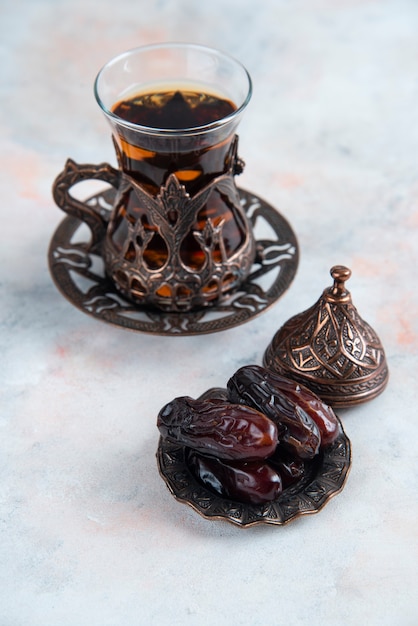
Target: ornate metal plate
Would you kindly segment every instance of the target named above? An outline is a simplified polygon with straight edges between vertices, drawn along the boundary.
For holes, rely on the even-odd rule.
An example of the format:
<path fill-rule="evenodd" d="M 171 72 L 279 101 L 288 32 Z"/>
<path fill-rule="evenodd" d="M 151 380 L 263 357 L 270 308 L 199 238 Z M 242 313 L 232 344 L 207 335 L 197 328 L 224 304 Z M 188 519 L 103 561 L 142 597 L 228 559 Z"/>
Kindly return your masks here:
<path fill-rule="evenodd" d="M 259 524 L 283 525 L 302 515 L 316 513 L 322 509 L 331 498 L 343 489 L 351 464 L 351 445 L 340 421 L 341 433 L 333 443 L 323 449 L 312 462 L 308 471 L 302 480 L 284 490 L 278 499 L 264 505 L 254 505 L 244 504 L 223 498 L 211 491 L 198 481 L 187 465 L 187 448 L 169 442 L 160 438 L 157 454 L 157 461 L 160 474 L 174 497 L 179 501 L 189 505 L 205 518 L 212 519 L 222 519 L 240 526 L 253 526 Z M 221 397 L 225 390 L 215 388 L 208 391 L 200 397 Z"/>
<path fill-rule="evenodd" d="M 88 250 L 90 235 L 88 228 L 75 217 L 66 217 L 58 227 L 51 240 L 48 259 L 51 275 L 60 292 L 75 306 L 84 312 L 100 320 L 131 330 L 162 335 L 192 335 L 222 331 L 246 322 L 267 309 L 284 293 L 291 283 L 296 273 L 299 257 L 298 245 L 295 234 L 286 219 L 271 206 L 257 196 L 240 188 L 241 202 L 252 225 L 256 241 L 257 255 L 249 276 L 243 284 L 219 304 L 186 313 L 169 313 L 135 305 L 124 298 L 105 274 L 102 258 Z M 115 191 L 110 189 L 96 195 L 88 201 L 91 205 L 98 204 L 102 211 L 110 211 Z"/>

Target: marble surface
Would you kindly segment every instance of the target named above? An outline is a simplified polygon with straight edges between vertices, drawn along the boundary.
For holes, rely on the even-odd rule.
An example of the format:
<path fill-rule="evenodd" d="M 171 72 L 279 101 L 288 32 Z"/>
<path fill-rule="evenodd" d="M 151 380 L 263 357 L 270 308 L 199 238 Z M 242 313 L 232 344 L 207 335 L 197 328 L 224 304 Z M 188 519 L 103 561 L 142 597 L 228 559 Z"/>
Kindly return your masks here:
<path fill-rule="evenodd" d="M 413 0 L 266 0 L 262 1 L 120 0 L 18 0 L 0 3 L 1 210 L 0 287 L 1 291 L 0 532 L 0 626 L 257 625 L 261 624 L 411 626 L 418 622 L 417 577 L 417 401 L 418 297 L 416 288 L 418 209 L 418 3 Z M 51 199 L 51 184 L 69 156 L 79 162 L 115 162 L 108 128 L 93 97 L 92 84 L 97 71 L 112 55 L 142 44 L 172 40 L 198 42 L 223 49 L 243 61 L 254 79 L 254 96 L 240 127 L 240 152 L 247 165 L 239 184 L 262 195 L 290 220 L 300 242 L 301 260 L 293 285 L 273 308 L 247 324 L 222 333 L 195 337 L 160 337 L 134 333 L 99 322 L 74 308 L 56 290 L 46 265 L 49 240 L 63 217 Z M 208 521 L 172 497 L 158 474 L 155 457 L 157 443 L 156 414 L 162 405 L 177 395 L 197 396 L 211 386 L 222 386 L 239 365 L 260 362 L 273 333 L 291 316 L 310 306 L 330 283 L 329 270 L 333 264 L 347 264 L 354 273 L 348 285 L 360 314 L 375 328 L 385 348 L 391 375 L 388 390 L 370 403 L 339 412 L 353 447 L 352 469 L 344 490 L 318 514 L 301 518 L 284 527 L 266 526 L 243 530 L 225 522 Z"/>

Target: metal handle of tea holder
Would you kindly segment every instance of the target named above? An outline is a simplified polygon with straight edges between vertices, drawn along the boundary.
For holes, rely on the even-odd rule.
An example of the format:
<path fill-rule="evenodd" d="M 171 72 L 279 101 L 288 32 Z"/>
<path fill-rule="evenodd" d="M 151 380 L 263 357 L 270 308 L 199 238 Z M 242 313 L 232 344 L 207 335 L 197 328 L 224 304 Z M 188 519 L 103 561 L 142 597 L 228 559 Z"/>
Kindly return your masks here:
<path fill-rule="evenodd" d="M 54 182 L 52 191 L 54 200 L 61 210 L 87 224 L 91 230 L 92 238 L 88 249 L 92 252 L 98 251 L 101 245 L 105 235 L 107 226 L 107 219 L 104 212 L 100 212 L 99 207 L 90 205 L 77 199 L 70 194 L 70 189 L 79 182 L 90 180 L 101 180 L 110 184 L 116 189 L 120 186 L 121 173 L 106 162 L 98 165 L 86 164 L 78 164 L 71 159 L 68 159 L 63 170 L 57 177 Z"/>

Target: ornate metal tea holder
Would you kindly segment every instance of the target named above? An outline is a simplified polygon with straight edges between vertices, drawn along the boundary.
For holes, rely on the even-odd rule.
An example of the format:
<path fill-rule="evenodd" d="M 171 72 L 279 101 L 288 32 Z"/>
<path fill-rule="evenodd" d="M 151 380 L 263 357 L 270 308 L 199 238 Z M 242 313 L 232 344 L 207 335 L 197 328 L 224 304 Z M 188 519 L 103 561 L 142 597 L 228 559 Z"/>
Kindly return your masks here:
<path fill-rule="evenodd" d="M 207 333 L 226 329 L 249 320 L 272 304 L 284 291 L 293 279 L 298 262 L 298 248 L 295 236 L 287 221 L 259 197 L 236 187 L 235 176 L 243 171 L 244 163 L 239 157 L 237 127 L 252 95 L 251 79 L 246 69 L 235 59 L 208 47 L 184 43 L 145 46 L 122 53 L 105 64 L 96 77 L 94 88 L 97 103 L 110 125 L 118 163 L 117 170 L 108 164 L 78 164 L 69 159 L 53 185 L 54 201 L 68 216 L 57 229 L 50 244 L 49 263 L 53 278 L 59 289 L 75 306 L 101 320 L 134 330 L 165 335 Z M 71 192 L 72 187 L 85 180 L 102 180 L 113 188 L 86 201 L 77 200 Z"/>
<path fill-rule="evenodd" d="M 238 189 L 240 203 L 252 228 L 255 241 L 255 258 L 246 278 L 237 288 L 211 305 L 184 312 L 168 312 L 149 306 L 141 306 L 126 298 L 109 278 L 106 273 L 100 243 L 100 222 L 108 223 L 117 191 L 111 188 L 92 196 L 83 206 L 83 221 L 72 215 L 66 217 L 57 228 L 51 240 L 49 251 L 49 266 L 54 282 L 62 294 L 75 306 L 85 313 L 103 321 L 131 330 L 162 335 L 190 335 L 222 331 L 246 322 L 267 309 L 284 293 L 291 283 L 297 270 L 299 255 L 298 245 L 295 234 L 286 219 L 269 204 L 256 195 L 242 189 Z M 91 233 L 85 224 L 85 204 L 91 208 L 92 222 L 96 232 L 93 246 L 91 240 Z M 208 239 L 213 240 L 213 234 Z"/>

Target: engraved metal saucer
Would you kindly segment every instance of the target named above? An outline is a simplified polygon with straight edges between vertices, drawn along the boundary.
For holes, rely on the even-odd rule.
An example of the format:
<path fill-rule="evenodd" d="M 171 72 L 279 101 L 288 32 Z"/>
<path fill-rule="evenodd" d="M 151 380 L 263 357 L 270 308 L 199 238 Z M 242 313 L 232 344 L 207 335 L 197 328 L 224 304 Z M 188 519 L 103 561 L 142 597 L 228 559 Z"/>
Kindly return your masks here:
<path fill-rule="evenodd" d="M 264 311 L 280 298 L 290 285 L 296 273 L 299 259 L 299 251 L 296 237 L 287 220 L 270 205 L 254 194 L 240 188 L 241 202 L 252 225 L 256 241 L 257 255 L 249 276 L 241 286 L 216 305 L 185 313 L 170 313 L 136 305 L 124 298 L 105 274 L 102 257 L 88 250 L 90 235 L 87 227 L 76 218 L 67 216 L 60 224 L 51 239 L 48 256 L 50 272 L 59 291 L 76 307 L 99 320 L 131 330 L 160 335 L 192 335 L 222 331 L 247 322 Z M 91 205 L 98 205 L 103 213 L 110 211 L 115 193 L 113 189 L 107 189 L 88 200 Z"/>
<path fill-rule="evenodd" d="M 160 438 L 157 453 L 158 469 L 170 492 L 179 502 L 187 504 L 208 520 L 222 519 L 237 525 L 245 527 L 263 524 L 283 525 L 303 515 L 317 513 L 327 504 L 329 500 L 343 489 L 351 466 L 351 445 L 340 421 L 340 433 L 336 440 L 328 446 L 323 448 L 312 461 L 303 479 L 297 483 L 286 488 L 277 499 L 265 504 L 245 504 L 222 497 L 211 491 L 198 480 L 187 465 L 187 448 Z M 226 397 L 226 389 L 212 388 L 202 395 L 201 399 L 212 397 Z"/>

